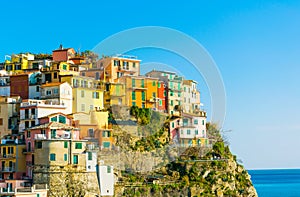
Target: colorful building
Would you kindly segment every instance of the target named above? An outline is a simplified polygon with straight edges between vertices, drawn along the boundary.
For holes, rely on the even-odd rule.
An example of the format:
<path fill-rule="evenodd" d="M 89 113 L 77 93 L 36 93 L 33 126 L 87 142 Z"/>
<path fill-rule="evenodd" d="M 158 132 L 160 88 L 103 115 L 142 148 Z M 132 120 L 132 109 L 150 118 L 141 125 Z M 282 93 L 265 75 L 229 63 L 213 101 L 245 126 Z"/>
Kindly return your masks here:
<path fill-rule="evenodd" d="M 6 60 L 4 65 L 4 69 L 9 73 L 11 74 L 14 73 L 23 73 L 25 69 L 28 69 L 28 62 L 32 60 L 34 60 L 34 55 L 29 53 L 24 54 L 20 53 L 22 54 L 14 54 L 12 55 L 10 60 Z"/>
<path fill-rule="evenodd" d="M 125 84 L 126 90 L 125 105 L 130 106 L 137 106 L 141 108 L 151 108 L 156 110 L 157 108 L 157 101 L 158 103 L 157 94 L 157 89 L 158 79 L 156 78 L 141 76 L 124 76 L 118 80 L 122 83 Z"/>
<path fill-rule="evenodd" d="M 199 111 L 200 109 L 200 93 L 197 89 L 197 82 L 193 80 L 183 80 L 183 84 L 182 99 L 182 108 L 183 112 L 188 113 L 195 113 Z"/>
<path fill-rule="evenodd" d="M 182 113 L 182 117 L 180 122 L 180 126 L 178 132 L 178 140 L 180 145 L 184 147 L 193 146 L 206 146 L 209 144 L 206 133 L 206 113 L 202 111 L 202 112 L 197 114 L 197 115 L 194 114 Z"/>
<path fill-rule="evenodd" d="M 70 84 L 66 82 L 61 83 L 59 82 L 57 83 L 47 83 L 42 85 L 41 88 L 41 99 L 47 100 L 49 103 L 57 105 L 62 105 L 66 106 L 66 114 L 68 114 L 72 113 L 72 109 L 73 97 L 72 88 Z"/>
<path fill-rule="evenodd" d="M 182 98 L 181 95 L 182 89 L 183 77 L 177 76 L 175 72 L 163 71 L 158 71 L 154 70 L 145 74 L 146 76 L 158 78 L 159 80 L 164 82 L 166 85 L 166 91 L 168 103 L 166 104 L 167 110 L 170 115 L 180 115 L 180 106 L 182 102 Z"/>
<path fill-rule="evenodd" d="M 74 49 L 72 48 L 63 48 L 63 47 L 61 44 L 59 48 L 60 49 L 54 50 L 52 52 L 53 61 L 58 62 L 67 62 L 72 58 L 74 58 L 76 53 Z"/>
<path fill-rule="evenodd" d="M 126 97 L 125 90 L 125 84 L 119 83 L 105 83 L 104 101 L 104 107 L 107 109 L 114 105 L 117 105 L 122 106 L 126 104 L 126 100 L 125 95 Z"/>
<path fill-rule="evenodd" d="M 93 79 L 94 78 L 80 76 L 64 75 L 66 76 L 61 76 L 61 82 L 67 82 L 71 84 L 73 97 L 72 108 L 72 113 L 81 112 L 89 113 L 90 110 L 102 110 L 104 107 L 104 85 L 98 81 Z"/>
<path fill-rule="evenodd" d="M 24 130 L 30 128 L 39 124 L 39 118 L 55 113 L 61 113 L 66 114 L 70 113 L 70 109 L 68 109 L 67 105 L 61 104 L 57 104 L 50 102 L 46 100 L 41 100 L 29 99 L 27 100 L 23 100 L 21 104 L 20 105 L 20 115 L 19 132 L 24 132 Z"/>
<path fill-rule="evenodd" d="M 139 76 L 140 74 L 140 60 L 136 59 L 138 58 L 134 56 L 124 55 L 115 55 L 117 56 L 108 57 L 104 57 L 97 62 L 98 67 L 104 70 L 101 74 L 100 78 L 105 82 L 110 82 L 112 83 L 119 82 L 118 79 L 123 76 Z"/>
<path fill-rule="evenodd" d="M 0 95 L 0 136 L 1 138 L 6 135 L 13 134 L 17 134 L 18 132 L 19 113 L 19 109 L 21 101 L 20 97 L 16 96 L 17 97 L 1 97 Z"/>
<path fill-rule="evenodd" d="M 23 153 L 24 148 L 26 147 L 24 142 L 12 139 L 2 139 L 0 146 L 1 151 L 0 158 L 1 163 L 0 168 L 0 177 L 2 180 L 15 179 L 20 180 L 26 177 L 26 169 L 25 156 Z"/>

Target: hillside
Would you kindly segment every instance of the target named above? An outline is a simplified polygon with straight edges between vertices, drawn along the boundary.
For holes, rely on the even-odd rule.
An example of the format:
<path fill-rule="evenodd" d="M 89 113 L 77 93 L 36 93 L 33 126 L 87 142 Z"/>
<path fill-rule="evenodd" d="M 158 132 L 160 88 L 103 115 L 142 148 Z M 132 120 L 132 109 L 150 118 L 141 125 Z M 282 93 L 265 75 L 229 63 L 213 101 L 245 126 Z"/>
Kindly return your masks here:
<path fill-rule="evenodd" d="M 183 148 L 174 146 L 167 140 L 166 129 L 165 127 L 150 135 L 142 138 L 134 137 L 128 134 L 125 142 L 123 137 L 119 138 L 119 144 L 122 144 L 122 148 L 127 150 L 121 154 L 121 160 L 124 162 L 125 155 L 135 155 L 124 164 L 125 168 L 119 170 L 118 175 L 118 181 L 115 187 L 115 196 L 210 196 L 258 196 L 253 186 L 248 172 L 236 160 L 236 156 L 232 155 L 228 147 L 222 138 L 219 131 L 215 125 L 207 124 L 208 136 L 214 143 L 212 148 L 195 147 Z M 126 142 L 128 146 L 125 149 Z M 157 160 L 154 162 L 150 161 Z"/>

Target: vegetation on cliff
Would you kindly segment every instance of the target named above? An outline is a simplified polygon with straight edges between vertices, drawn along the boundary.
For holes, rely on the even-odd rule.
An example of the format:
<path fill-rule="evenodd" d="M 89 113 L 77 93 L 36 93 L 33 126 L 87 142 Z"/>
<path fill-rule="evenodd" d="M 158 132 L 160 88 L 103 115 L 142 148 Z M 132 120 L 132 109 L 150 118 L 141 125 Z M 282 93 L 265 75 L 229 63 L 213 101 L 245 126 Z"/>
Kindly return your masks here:
<path fill-rule="evenodd" d="M 256 192 L 251 182 L 250 177 L 246 170 L 241 165 L 236 162 L 236 157 L 231 154 L 228 146 L 224 141 L 217 126 L 212 124 L 207 124 L 209 138 L 214 141 L 212 148 L 204 150 L 206 148 L 200 147 L 189 147 L 182 152 L 177 159 L 162 167 L 154 172 L 145 174 L 123 171 L 122 174 L 122 184 L 116 186 L 116 196 L 257 196 Z M 153 135 L 148 138 L 142 138 L 142 140 L 136 142 L 133 149 L 137 151 L 144 151 L 149 149 L 149 146 L 153 148 L 160 147 L 155 145 L 152 147 L 150 142 L 153 137 L 154 140 L 160 137 L 158 133 L 154 138 Z"/>

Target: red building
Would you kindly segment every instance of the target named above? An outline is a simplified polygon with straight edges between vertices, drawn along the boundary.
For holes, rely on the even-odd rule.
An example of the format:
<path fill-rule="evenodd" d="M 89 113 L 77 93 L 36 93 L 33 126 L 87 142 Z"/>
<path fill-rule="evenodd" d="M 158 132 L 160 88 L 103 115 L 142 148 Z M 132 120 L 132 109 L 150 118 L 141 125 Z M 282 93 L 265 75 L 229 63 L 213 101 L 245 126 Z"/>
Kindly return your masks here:
<path fill-rule="evenodd" d="M 62 47 L 64 46 L 60 45 L 59 49 L 52 51 L 53 61 L 59 61 L 57 62 L 64 61 L 68 61 L 72 58 L 75 57 L 75 50 L 72 48 L 64 48 Z"/>
<path fill-rule="evenodd" d="M 29 97 L 29 88 L 28 84 L 29 84 L 28 74 L 21 74 L 17 75 L 14 75 L 10 76 L 10 96 L 19 96 L 23 99 L 28 99 Z"/>
<path fill-rule="evenodd" d="M 166 86 L 163 81 L 159 81 L 158 84 L 158 96 L 157 94 L 158 102 L 158 111 L 167 113 L 167 102 L 168 104 L 167 99 L 168 99 L 167 97 L 168 93 L 167 95 L 167 90 Z"/>

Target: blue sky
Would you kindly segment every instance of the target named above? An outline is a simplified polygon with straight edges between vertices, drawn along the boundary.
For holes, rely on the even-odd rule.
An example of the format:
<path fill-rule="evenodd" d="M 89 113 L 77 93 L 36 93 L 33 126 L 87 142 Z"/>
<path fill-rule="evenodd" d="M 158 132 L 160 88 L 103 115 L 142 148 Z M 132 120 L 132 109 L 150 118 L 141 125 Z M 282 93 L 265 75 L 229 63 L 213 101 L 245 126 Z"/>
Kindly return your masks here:
<path fill-rule="evenodd" d="M 83 50 L 92 48 L 102 40 L 111 35 L 126 29 L 142 26 L 163 26 L 178 30 L 194 38 L 206 48 L 216 62 L 222 75 L 226 90 L 227 98 L 227 113 L 223 130 L 233 130 L 225 135 L 229 137 L 231 150 L 241 159 L 247 168 L 300 168 L 300 122 L 299 118 L 300 104 L 300 92 L 298 86 L 300 82 L 300 1 L 294 1 L 205 1 L 191 1 L 187 3 L 180 1 L 115 1 L 111 2 L 95 1 L 76 1 L 64 2 L 55 0 L 44 3 L 36 1 L 3 1 L 1 7 L 0 58 L 2 62 L 6 54 L 31 51 L 49 53 L 61 43 L 65 46 Z M 166 52 L 148 49 L 132 51 L 133 55 L 138 55 L 144 63 L 152 61 L 160 62 L 184 68 L 187 62 Z M 186 77 L 197 78 L 202 94 L 202 99 L 209 113 L 209 92 L 202 79 L 196 77 L 183 68 Z"/>

